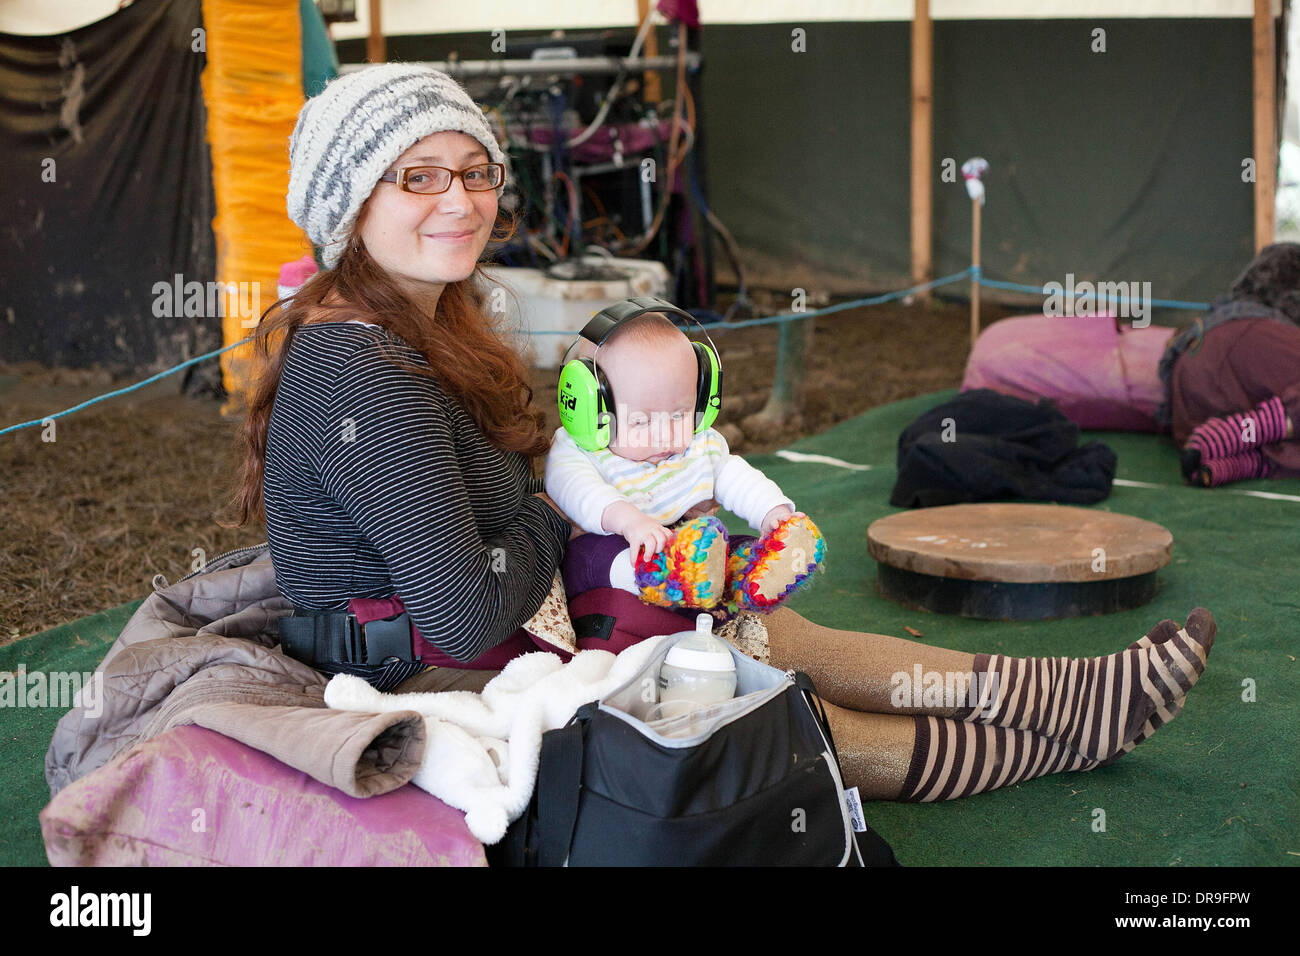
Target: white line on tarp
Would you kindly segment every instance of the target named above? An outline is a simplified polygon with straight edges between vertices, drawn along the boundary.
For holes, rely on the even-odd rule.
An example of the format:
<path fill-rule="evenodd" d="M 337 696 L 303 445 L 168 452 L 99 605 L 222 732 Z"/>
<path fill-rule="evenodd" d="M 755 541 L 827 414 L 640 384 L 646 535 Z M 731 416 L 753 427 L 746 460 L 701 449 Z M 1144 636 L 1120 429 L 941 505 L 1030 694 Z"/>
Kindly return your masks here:
<path fill-rule="evenodd" d="M 851 463 L 831 456 L 803 453 L 783 449 L 775 452 L 777 456 L 794 462 L 826 464 L 853 470 L 871 470 L 871 465 Z M 1271 492 L 1251 490 L 1241 490 L 1217 488 L 1216 493 L 1256 497 L 1265 499 L 1300 502 L 1300 496 Z M 1176 486 L 1165 484 L 1115 478 L 1112 483 L 1119 486 L 1152 489 L 1168 489 Z"/>
<path fill-rule="evenodd" d="M 1230 494 L 1256 497 L 1274 500 L 1295 501 L 1300 502 L 1300 496 L 1264 491 L 1227 489 L 1221 488 L 1211 489 L 1220 494 Z M 1113 484 L 1130 487 L 1157 489 L 1164 489 L 1175 487 L 1170 485 L 1122 479 L 1113 479 Z"/>
<path fill-rule="evenodd" d="M 783 449 L 775 452 L 777 456 L 794 462 L 817 463 L 826 464 L 854 470 L 871 470 L 872 465 L 850 463 L 838 458 L 817 454 L 802 453 Z"/>
<path fill-rule="evenodd" d="M 851 463 L 834 457 L 817 454 L 804 453 L 784 449 L 775 451 L 775 455 L 793 462 L 826 464 L 853 470 L 871 470 L 873 466 L 864 464 Z M 1264 491 L 1215 488 L 1218 494 L 1230 494 L 1255 497 L 1266 499 L 1300 502 L 1300 496 Z M 1117 478 L 1111 483 L 1119 486 L 1152 489 L 1165 489 L 1176 487 L 1172 485 Z"/>

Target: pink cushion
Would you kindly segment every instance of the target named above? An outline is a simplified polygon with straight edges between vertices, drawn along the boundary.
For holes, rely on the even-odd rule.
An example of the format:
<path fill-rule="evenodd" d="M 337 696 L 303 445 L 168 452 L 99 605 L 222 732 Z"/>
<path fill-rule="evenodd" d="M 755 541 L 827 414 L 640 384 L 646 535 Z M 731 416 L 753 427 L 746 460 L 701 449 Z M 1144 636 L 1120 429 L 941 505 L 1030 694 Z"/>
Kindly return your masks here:
<path fill-rule="evenodd" d="M 39 815 L 47 854 L 52 865 L 407 866 L 487 866 L 483 845 L 468 831 L 463 814 L 411 784 L 382 795 L 364 799 L 353 798 L 229 737 L 197 726 L 179 726 L 147 741 L 60 791 Z"/>
<path fill-rule="evenodd" d="M 1083 428 L 1158 432 L 1154 413 L 1163 399 L 1163 388 L 1157 373 L 1159 360 L 1174 329 L 1156 326 L 1134 328 L 1126 322 L 1117 329 L 1113 317 L 1060 317 L 1033 315 L 1003 319 L 986 328 L 977 340 L 967 364 L 961 390 L 985 388 L 1032 401 L 1044 396 L 1055 401 L 1063 414 Z"/>

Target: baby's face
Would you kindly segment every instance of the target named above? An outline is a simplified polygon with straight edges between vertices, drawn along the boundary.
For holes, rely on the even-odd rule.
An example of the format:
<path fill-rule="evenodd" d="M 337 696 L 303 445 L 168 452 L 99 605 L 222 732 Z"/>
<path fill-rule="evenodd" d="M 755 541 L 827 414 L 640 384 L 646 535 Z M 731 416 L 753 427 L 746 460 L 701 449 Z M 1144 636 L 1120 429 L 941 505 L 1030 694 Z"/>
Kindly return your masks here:
<path fill-rule="evenodd" d="M 600 350 L 597 360 L 608 379 L 614 393 L 616 424 L 609 448 L 612 453 L 629 460 L 658 462 L 684 452 L 693 439 L 697 373 L 696 361 L 688 339 L 681 337 L 665 342 L 614 342 L 612 348 Z"/>

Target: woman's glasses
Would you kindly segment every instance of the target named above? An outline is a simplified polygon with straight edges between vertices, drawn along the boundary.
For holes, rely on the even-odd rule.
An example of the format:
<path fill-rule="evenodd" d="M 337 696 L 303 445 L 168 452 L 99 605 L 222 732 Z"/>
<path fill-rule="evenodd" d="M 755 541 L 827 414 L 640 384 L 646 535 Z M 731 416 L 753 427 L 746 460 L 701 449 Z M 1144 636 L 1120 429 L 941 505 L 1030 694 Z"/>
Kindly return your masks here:
<path fill-rule="evenodd" d="M 487 163 L 473 166 L 457 171 L 437 166 L 412 166 L 388 172 L 380 177 L 380 181 L 396 183 L 401 190 L 425 195 L 438 194 L 448 191 L 455 176 L 461 178 L 465 189 L 471 191 L 485 191 L 495 189 L 503 182 L 505 175 L 505 165 L 494 163 Z"/>

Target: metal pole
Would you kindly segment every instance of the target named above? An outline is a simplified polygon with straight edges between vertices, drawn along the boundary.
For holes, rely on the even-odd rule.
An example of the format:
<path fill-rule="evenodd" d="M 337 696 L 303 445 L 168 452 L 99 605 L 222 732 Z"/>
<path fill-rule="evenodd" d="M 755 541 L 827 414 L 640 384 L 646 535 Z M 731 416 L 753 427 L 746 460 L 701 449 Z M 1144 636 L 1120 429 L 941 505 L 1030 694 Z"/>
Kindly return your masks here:
<path fill-rule="evenodd" d="M 981 223 L 981 210 L 982 204 L 979 199 L 973 199 L 972 204 L 973 217 L 972 222 L 972 264 L 971 299 L 971 347 L 973 351 L 980 329 L 979 307 L 980 303 L 980 285 L 978 278 L 980 263 Z"/>

